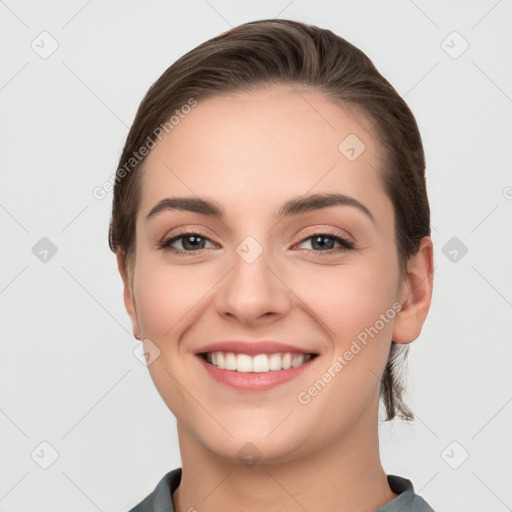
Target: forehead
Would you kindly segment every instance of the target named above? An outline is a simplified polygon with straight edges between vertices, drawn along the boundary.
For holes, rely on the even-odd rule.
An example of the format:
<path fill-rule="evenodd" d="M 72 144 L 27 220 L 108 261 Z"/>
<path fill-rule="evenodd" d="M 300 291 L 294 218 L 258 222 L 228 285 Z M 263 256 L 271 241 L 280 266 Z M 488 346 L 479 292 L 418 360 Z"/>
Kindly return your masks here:
<path fill-rule="evenodd" d="M 381 149 L 369 119 L 359 111 L 339 106 L 320 93 L 285 85 L 260 87 L 256 91 L 227 94 L 201 101 L 187 114 L 181 117 L 178 124 L 158 142 L 147 158 L 144 167 L 142 183 L 141 210 L 149 210 L 154 203 L 167 195 L 195 195 L 212 197 L 236 211 L 241 209 L 266 210 L 272 204 L 279 204 L 291 195 L 338 191 L 368 202 L 382 201 L 384 193 L 380 177 L 383 165 Z"/>

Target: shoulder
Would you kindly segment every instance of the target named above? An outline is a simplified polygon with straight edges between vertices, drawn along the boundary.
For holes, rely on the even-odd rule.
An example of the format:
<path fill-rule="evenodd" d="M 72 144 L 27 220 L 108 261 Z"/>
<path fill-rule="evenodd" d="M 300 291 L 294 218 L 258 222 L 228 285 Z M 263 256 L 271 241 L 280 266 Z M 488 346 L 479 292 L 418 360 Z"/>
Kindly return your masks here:
<path fill-rule="evenodd" d="M 376 512 L 435 512 L 426 501 L 422 497 L 415 493 L 413 485 L 411 481 L 405 478 L 395 475 L 387 475 L 389 485 L 393 492 L 399 495 L 395 499 L 375 511 Z"/>
<path fill-rule="evenodd" d="M 395 475 L 387 475 L 388 482 L 392 491 L 399 495 L 395 499 L 375 511 L 376 512 L 435 512 L 423 498 L 415 493 L 412 482 L 405 478 Z M 154 490 L 138 504 L 127 512 L 175 512 L 172 501 L 172 494 L 180 484 L 182 469 L 178 468 L 169 472 L 161 478 Z"/>
<path fill-rule="evenodd" d="M 175 512 L 172 501 L 172 494 L 179 484 L 181 479 L 181 468 L 177 468 L 169 472 L 163 476 L 156 486 L 154 490 L 133 508 L 127 512 Z"/>

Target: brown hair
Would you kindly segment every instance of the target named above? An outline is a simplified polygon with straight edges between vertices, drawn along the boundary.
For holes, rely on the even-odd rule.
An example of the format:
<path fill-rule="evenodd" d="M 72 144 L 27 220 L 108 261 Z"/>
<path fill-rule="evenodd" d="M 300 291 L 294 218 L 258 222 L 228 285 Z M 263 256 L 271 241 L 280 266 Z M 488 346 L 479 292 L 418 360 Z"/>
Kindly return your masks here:
<path fill-rule="evenodd" d="M 150 88 L 141 102 L 130 130 L 120 159 L 113 192 L 113 206 L 109 234 L 109 245 L 112 251 L 122 250 L 126 256 L 127 269 L 133 269 L 135 254 L 135 223 L 140 199 L 141 168 L 145 160 L 136 153 L 157 133 L 157 128 L 169 123 L 170 117 L 185 104 L 229 92 L 254 90 L 258 85 L 284 83 L 314 88 L 334 101 L 361 110 L 374 124 L 386 158 L 382 177 L 385 189 L 394 206 L 396 243 L 401 273 L 405 275 L 408 258 L 417 252 L 421 238 L 430 235 L 430 214 L 425 181 L 425 163 L 422 142 L 415 118 L 405 102 L 362 51 L 329 30 L 290 20 L 271 19 L 245 23 L 199 45 L 172 64 Z M 413 420 L 413 414 L 402 401 L 403 389 L 399 372 L 409 347 L 393 341 L 381 383 L 380 393 L 386 409 L 387 421 L 398 415 L 405 419 Z"/>

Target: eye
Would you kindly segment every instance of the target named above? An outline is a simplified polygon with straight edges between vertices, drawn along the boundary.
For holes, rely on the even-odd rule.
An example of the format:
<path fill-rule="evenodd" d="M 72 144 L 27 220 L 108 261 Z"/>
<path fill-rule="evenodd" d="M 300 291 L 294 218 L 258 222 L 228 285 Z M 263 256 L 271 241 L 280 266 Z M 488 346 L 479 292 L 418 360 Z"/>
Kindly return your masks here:
<path fill-rule="evenodd" d="M 214 248 L 216 244 L 203 234 L 198 232 L 184 232 L 165 239 L 157 244 L 159 248 L 172 253 L 183 256 L 192 255 L 206 248 L 205 245 L 210 242 Z M 320 233 L 316 233 L 304 239 L 298 244 L 299 246 L 306 243 L 310 243 L 312 249 L 305 248 L 309 253 L 313 253 L 316 256 L 320 256 L 322 252 L 330 254 L 334 252 L 353 250 L 355 246 L 352 242 L 342 237 L 335 233 L 325 232 Z M 181 248 L 175 246 L 176 242 L 180 244 Z"/>
<path fill-rule="evenodd" d="M 159 248 L 180 255 L 192 255 L 192 253 L 200 251 L 205 248 L 205 244 L 208 242 L 213 243 L 212 241 L 201 233 L 195 232 L 184 232 L 165 239 L 157 244 Z M 181 249 L 172 246 L 177 242 L 181 243 Z"/>
<path fill-rule="evenodd" d="M 305 249 L 311 252 L 316 252 L 314 253 L 325 252 L 330 253 L 339 250 L 344 251 L 349 250 L 353 250 L 355 246 L 352 242 L 334 233 L 326 232 L 321 233 L 316 233 L 306 238 L 299 243 L 299 245 L 306 243 L 310 243 L 312 249 Z M 336 243 L 342 247 L 335 248 Z"/>

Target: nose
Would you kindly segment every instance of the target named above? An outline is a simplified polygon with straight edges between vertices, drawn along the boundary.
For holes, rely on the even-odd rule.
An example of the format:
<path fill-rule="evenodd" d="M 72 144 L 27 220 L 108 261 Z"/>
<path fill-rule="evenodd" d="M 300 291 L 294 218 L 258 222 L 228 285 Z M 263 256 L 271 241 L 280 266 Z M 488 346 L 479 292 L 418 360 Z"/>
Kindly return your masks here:
<path fill-rule="evenodd" d="M 292 307 L 293 293 L 287 284 L 279 265 L 269 256 L 268 251 L 263 250 L 256 259 L 245 258 L 242 252 L 234 254 L 233 267 L 222 282 L 222 286 L 216 290 L 216 308 L 220 316 L 232 318 L 248 327 L 260 325 L 275 321 L 286 316 Z"/>

